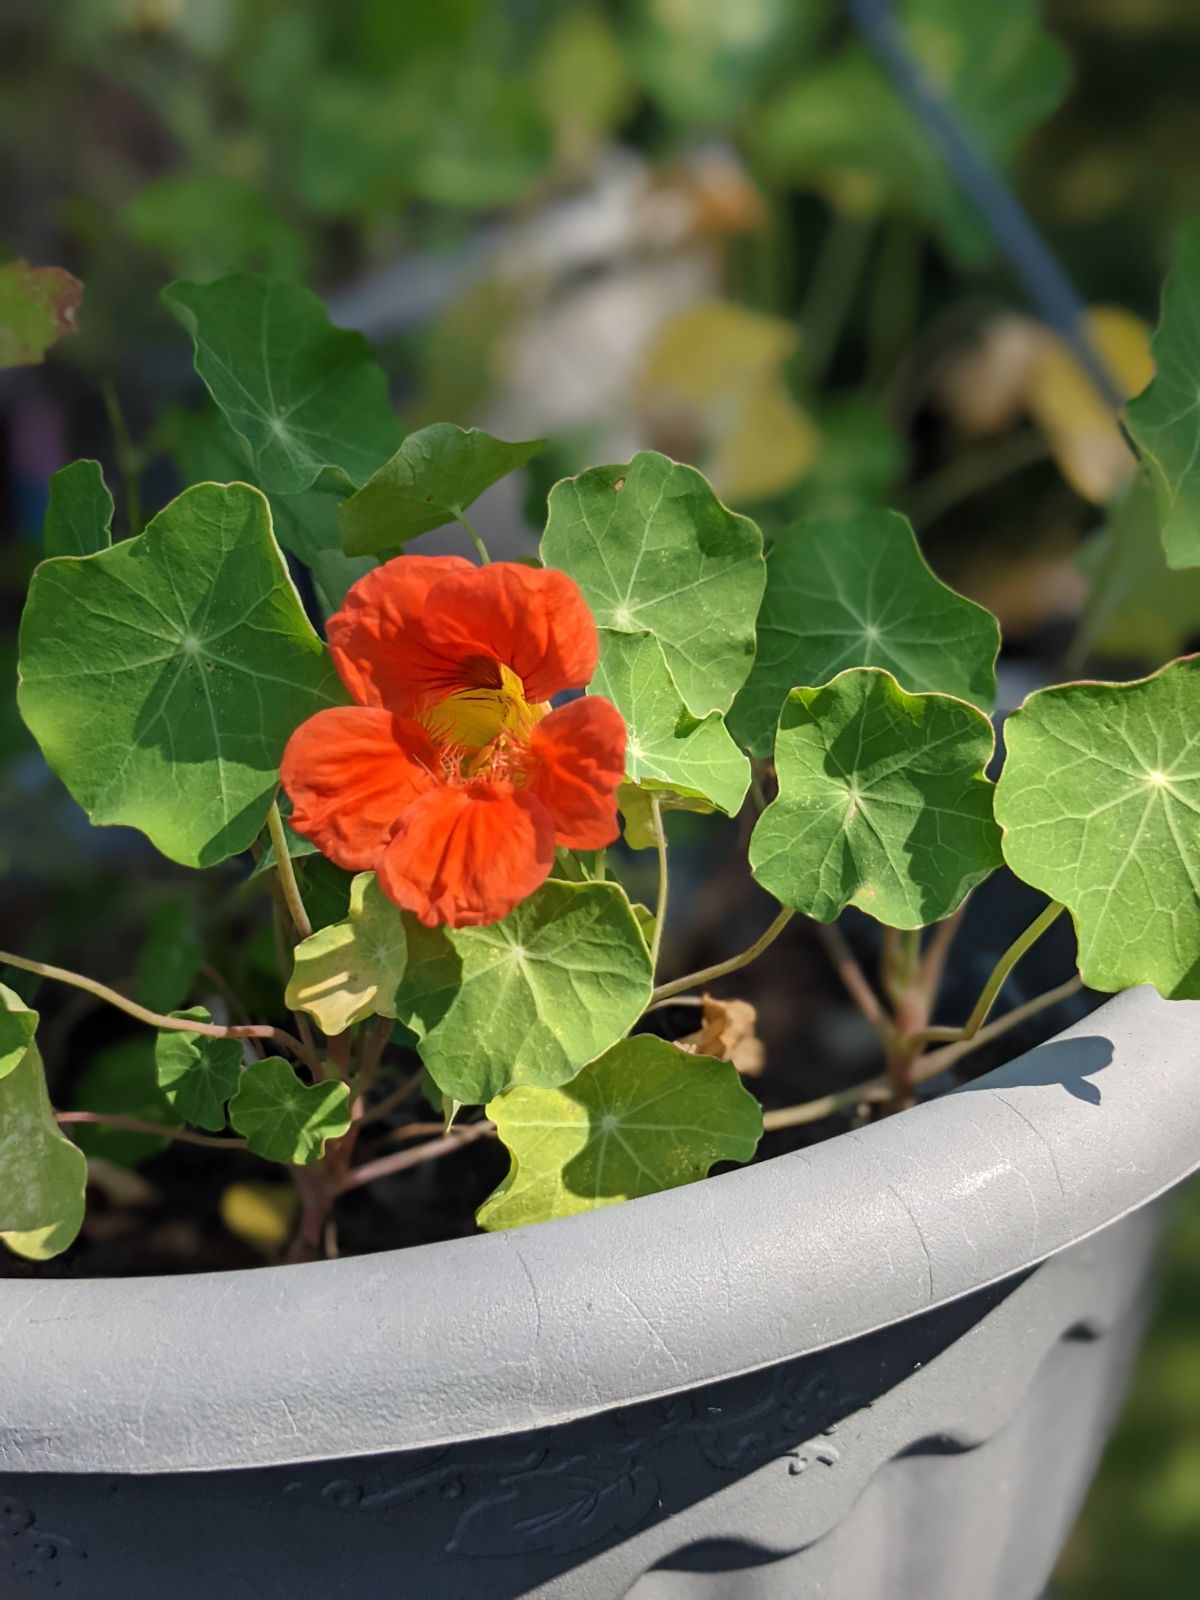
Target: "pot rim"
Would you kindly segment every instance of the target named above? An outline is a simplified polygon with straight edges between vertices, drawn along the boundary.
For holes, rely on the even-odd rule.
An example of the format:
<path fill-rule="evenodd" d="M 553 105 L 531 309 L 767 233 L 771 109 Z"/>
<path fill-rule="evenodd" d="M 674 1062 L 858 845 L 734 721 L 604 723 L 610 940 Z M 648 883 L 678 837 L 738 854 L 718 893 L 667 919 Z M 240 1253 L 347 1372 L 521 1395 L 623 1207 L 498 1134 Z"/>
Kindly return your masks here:
<path fill-rule="evenodd" d="M 178 1277 L 0 1282 L 0 1466 L 9 1471 L 147 1473 L 254 1467 L 440 1446 L 556 1424 L 635 1402 L 655 1399 L 840 1344 L 1015 1275 L 1144 1205 L 1200 1167 L 1200 1002 L 1168 1002 L 1146 987 L 1118 995 L 1050 1041 L 959 1090 L 858 1131 L 684 1188 L 523 1229 L 330 1262 Z"/>

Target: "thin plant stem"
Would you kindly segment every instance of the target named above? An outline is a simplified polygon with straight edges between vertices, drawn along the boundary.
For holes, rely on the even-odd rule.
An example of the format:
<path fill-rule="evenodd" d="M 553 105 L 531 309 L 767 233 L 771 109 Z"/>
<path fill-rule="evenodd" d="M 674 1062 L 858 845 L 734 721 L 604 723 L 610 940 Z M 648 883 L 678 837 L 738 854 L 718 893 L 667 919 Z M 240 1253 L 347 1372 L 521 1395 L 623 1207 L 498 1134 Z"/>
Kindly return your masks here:
<path fill-rule="evenodd" d="M 290 919 L 300 940 L 309 938 L 313 931 L 311 922 L 304 905 L 288 847 L 282 819 L 277 802 L 272 801 L 267 818 L 268 831 L 274 851 L 277 876 Z"/>
<path fill-rule="evenodd" d="M 45 978 L 65 983 L 95 996 L 147 1025 L 161 1030 L 187 1032 L 222 1039 L 271 1039 L 315 1070 L 319 1065 L 300 1041 L 284 1030 L 265 1024 L 235 1024 L 225 1025 L 169 1016 L 150 1010 L 98 981 L 66 969 L 0 951 L 0 966 L 9 965 Z"/>
<path fill-rule="evenodd" d="M 970 1038 L 951 1043 L 936 1051 L 930 1052 L 914 1063 L 912 1076 L 915 1082 L 923 1082 L 945 1071 L 965 1056 L 1022 1022 L 1079 992 L 1083 986 L 1083 979 L 1076 973 L 1072 978 L 1060 985 L 1015 1007 L 1001 1017 L 981 1028 Z"/>
<path fill-rule="evenodd" d="M 652 974 L 656 975 L 668 907 L 669 885 L 669 871 L 666 834 L 662 815 L 661 802 L 657 794 L 651 792 L 650 799 L 652 825 L 657 853 L 659 878 L 654 929 L 652 933 L 650 948 Z M 656 998 L 660 996 L 660 991 L 655 991 Z M 682 987 L 690 987 L 690 983 L 685 983 Z"/>
<path fill-rule="evenodd" d="M 457 518 L 468 534 L 473 544 L 482 565 L 490 564 L 490 556 L 482 538 L 464 511 L 457 512 Z"/>
<path fill-rule="evenodd" d="M 423 1069 L 419 1069 L 406 1078 L 373 1107 L 366 1111 L 360 1121 L 360 1126 L 365 1126 L 383 1120 L 419 1088 L 424 1075 Z"/>
<path fill-rule="evenodd" d="M 433 1159 L 437 1159 L 469 1144 L 482 1137 L 494 1136 L 496 1132 L 494 1124 L 484 1121 L 460 1126 L 453 1131 L 415 1147 L 370 1161 L 350 1170 L 342 1180 L 339 1192 L 361 1187 L 383 1177 L 394 1175 Z"/>
<path fill-rule="evenodd" d="M 97 1125 L 225 1151 L 243 1151 L 248 1149 L 247 1142 L 239 1138 L 210 1136 L 189 1130 L 159 1124 L 114 1113 L 80 1111 L 54 1112 L 55 1118 L 60 1125 Z"/>
<path fill-rule="evenodd" d="M 812 1123 L 864 1103 L 882 1103 L 891 1098 L 892 1088 L 886 1077 L 877 1077 L 870 1080 L 798 1105 L 765 1112 L 763 1116 L 763 1131 L 769 1132 Z"/>
<path fill-rule="evenodd" d="M 1062 913 L 1066 907 L 1052 900 L 1000 957 L 988 979 L 966 1023 L 962 1028 L 944 1027 L 927 1028 L 912 1036 L 915 1042 L 924 1043 L 954 1042 L 971 1039 L 978 1033 L 987 1019 L 1011 971 L 1031 947 Z"/>
<path fill-rule="evenodd" d="M 244 1023 L 249 1023 L 251 1019 L 242 1002 L 228 981 L 214 965 L 204 961 L 199 969 L 201 975 L 216 991 L 229 1009 L 231 1017 L 237 1017 Z"/>
<path fill-rule="evenodd" d="M 872 390 L 883 389 L 911 340 L 916 319 L 924 245 L 923 236 L 909 218 L 897 216 L 885 223 L 882 241 L 873 267 L 870 305 L 868 315 L 868 369 L 866 387 Z"/>
<path fill-rule="evenodd" d="M 1024 1021 L 1080 991 L 1083 981 L 1077 974 L 1065 983 L 1020 1005 L 979 1030 L 971 1039 L 959 1041 L 921 1058 L 913 1065 L 912 1078 L 915 1083 L 924 1082 L 942 1073 L 970 1053 Z M 805 1103 L 766 1112 L 763 1117 L 764 1133 L 815 1122 L 861 1103 L 884 1103 L 892 1098 L 893 1087 L 886 1075 L 876 1077 Z"/>
<path fill-rule="evenodd" d="M 862 968 L 854 956 L 844 935 L 838 925 L 817 923 L 817 928 L 828 957 L 843 985 L 860 1010 L 882 1040 L 887 1041 L 892 1033 L 891 1023 Z"/>
<path fill-rule="evenodd" d="M 141 533 L 143 525 L 140 490 L 140 477 L 142 465 L 141 453 L 133 443 L 115 388 L 111 382 L 104 382 L 100 388 L 112 433 L 117 466 L 122 478 L 127 526 L 130 537 Z"/>
<path fill-rule="evenodd" d="M 846 319 L 851 307 L 865 261 L 872 230 L 869 221 L 834 210 L 829 222 L 809 282 L 800 318 L 803 337 L 801 352 L 811 383 L 815 386 L 823 377 L 836 351 Z"/>
<path fill-rule="evenodd" d="M 1018 471 L 1048 458 L 1050 452 L 1043 437 L 1031 430 L 1014 434 L 998 443 L 961 454 L 914 486 L 904 497 L 903 507 L 917 530 L 929 526 L 962 502 L 1002 481 Z"/>
<path fill-rule="evenodd" d="M 772 944 L 795 915 L 791 908 L 783 908 L 764 932 L 752 945 L 738 955 L 658 987 L 652 993 L 651 1004 L 669 999 L 688 990 L 708 983 L 749 965 Z"/>

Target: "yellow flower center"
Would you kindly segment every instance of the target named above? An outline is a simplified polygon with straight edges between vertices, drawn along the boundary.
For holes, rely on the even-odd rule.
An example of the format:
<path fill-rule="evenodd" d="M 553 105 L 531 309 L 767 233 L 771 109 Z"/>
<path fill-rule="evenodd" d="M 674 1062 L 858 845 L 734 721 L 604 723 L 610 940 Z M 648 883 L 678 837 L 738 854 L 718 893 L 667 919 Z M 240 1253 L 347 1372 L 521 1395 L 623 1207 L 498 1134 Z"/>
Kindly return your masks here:
<path fill-rule="evenodd" d="M 526 700 L 522 681 L 509 667 L 490 661 L 471 663 L 472 686 L 455 691 L 424 714 L 423 720 L 433 738 L 439 742 L 460 747 L 467 752 L 480 751 L 505 733 L 523 742 L 549 709 L 547 704 L 531 704 Z"/>

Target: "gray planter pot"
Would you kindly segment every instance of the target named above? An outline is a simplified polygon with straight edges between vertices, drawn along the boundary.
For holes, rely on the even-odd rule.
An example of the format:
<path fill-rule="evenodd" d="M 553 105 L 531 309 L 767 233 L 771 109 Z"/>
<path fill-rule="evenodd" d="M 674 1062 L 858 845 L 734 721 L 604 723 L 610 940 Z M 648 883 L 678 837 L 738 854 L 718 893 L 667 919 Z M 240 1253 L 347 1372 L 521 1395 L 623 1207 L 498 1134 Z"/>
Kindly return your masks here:
<path fill-rule="evenodd" d="M 172 1280 L 0 1282 L 0 1594 L 78 1600 L 338 1600 L 482 1600 L 529 1595 L 566 1600 L 965 1600 L 1032 1600 L 1041 1590 L 1094 1469 L 1136 1345 L 1157 1220 L 1151 1202 L 1200 1164 L 1200 1005 L 1167 1004 L 1144 989 L 1116 998 L 1066 1033 L 962 1091 L 859 1132 L 706 1183 L 562 1223 L 344 1262 Z"/>

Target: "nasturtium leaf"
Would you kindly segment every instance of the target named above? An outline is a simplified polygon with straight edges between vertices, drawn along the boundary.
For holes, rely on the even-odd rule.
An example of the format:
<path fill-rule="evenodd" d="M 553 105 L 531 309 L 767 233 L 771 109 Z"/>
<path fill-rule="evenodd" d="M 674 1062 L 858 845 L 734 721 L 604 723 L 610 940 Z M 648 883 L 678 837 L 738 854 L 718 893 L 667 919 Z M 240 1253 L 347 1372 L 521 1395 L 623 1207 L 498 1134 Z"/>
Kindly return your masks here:
<path fill-rule="evenodd" d="M 699 471 L 646 450 L 625 466 L 595 468 L 557 484 L 549 496 L 549 519 L 540 549 L 546 565 L 566 571 L 580 586 L 601 631 L 602 661 L 612 634 L 650 633 L 657 640 L 687 709 L 697 718 L 726 711 L 750 670 L 754 654 L 755 623 L 765 581 L 761 534 L 754 523 L 723 506 Z"/>
<path fill-rule="evenodd" d="M 243 1072 L 238 1090 L 228 1105 L 231 1125 L 245 1138 L 251 1151 L 267 1160 L 305 1165 L 321 1158 L 327 1140 L 341 1137 L 350 1127 L 349 1090 L 344 1082 L 303 1083 L 289 1064 L 280 1058 L 270 1058 L 250 1064 Z"/>
<path fill-rule="evenodd" d="M 750 776 L 749 763 L 730 736 L 719 713 L 714 712 L 699 721 L 688 712 L 665 661 L 661 647 L 651 634 L 609 634 L 598 672 L 591 685 L 592 691 L 611 700 L 622 713 L 628 730 L 626 769 L 628 780 L 646 789 L 671 790 L 702 798 L 729 815 L 736 815 L 746 794 Z"/>
<path fill-rule="evenodd" d="M 179 894 L 157 906 L 149 919 L 136 964 L 134 990 L 135 998 L 151 1009 L 162 1013 L 174 1011 L 185 1003 L 204 958 L 204 952 L 197 923 L 197 904 L 190 894 Z"/>
<path fill-rule="evenodd" d="M 752 1158 L 762 1131 L 761 1107 L 742 1085 L 733 1064 L 686 1053 L 669 1043 L 645 1034 L 620 1042 L 561 1088 L 515 1087 L 490 1102 L 486 1110 L 513 1158 L 509 1174 L 476 1214 L 481 1227 L 496 1230 L 581 1213 L 704 1178 L 717 1161 L 747 1162 Z"/>
<path fill-rule="evenodd" d="M 1000 865 L 999 835 L 992 813 L 992 786 L 983 773 L 995 746 L 990 720 L 968 703 L 940 694 L 909 695 L 881 668 L 847 669 L 823 687 L 793 689 L 783 706 L 775 748 L 779 792 L 754 827 L 749 854 L 755 879 L 782 903 L 828 923 L 851 903 L 887 926 L 914 930 L 949 916 L 973 887 Z"/>
<path fill-rule="evenodd" d="M 79 1232 L 85 1208 L 86 1160 L 81 1150 L 60 1132 L 48 1095 L 40 1054 L 32 1036 L 38 1018 L 13 991 L 0 984 L 0 1065 L 5 1069 L 0 1081 L 0 1239 L 13 1253 L 35 1260 L 46 1260 L 66 1250 Z M 8 1060 L 22 1034 L 26 1042 L 13 1063 Z"/>
<path fill-rule="evenodd" d="M 455 520 L 493 483 L 520 467 L 545 446 L 544 439 L 509 443 L 495 438 L 480 429 L 464 429 L 449 423 L 436 423 L 409 435 L 395 454 L 363 486 L 340 505 L 338 520 L 342 548 L 351 556 L 395 554 L 406 541 Z"/>
<path fill-rule="evenodd" d="M 1128 684 L 1075 683 L 1036 692 L 1005 723 L 1006 760 L 994 797 L 1005 859 L 1016 876 L 1069 907 L 1077 929 L 1080 972 L 1090 988 L 1109 992 L 1148 982 L 1169 998 L 1200 998 L 1200 657 L 1194 656 L 1173 663 L 1151 677 Z"/>
<path fill-rule="evenodd" d="M 155 517 L 143 534 L 87 558 L 61 558 L 43 563 L 34 575 L 20 633 L 20 709 L 50 764 L 95 824 L 122 823 L 141 828 L 164 854 L 186 865 L 208 866 L 247 848 L 262 826 L 278 781 L 278 765 L 288 736 L 309 714 L 345 699 L 325 649 L 306 618 L 272 533 L 266 499 L 246 485 L 203 484 L 186 491 Z"/>
<path fill-rule="evenodd" d="M 205 1035 L 172 1030 L 159 1030 L 155 1044 L 155 1065 L 158 1084 L 169 1104 L 184 1122 L 217 1132 L 225 1127 L 225 1104 L 237 1088 L 241 1076 L 244 1047 L 238 1039 L 219 1039 Z M 209 1023 L 213 1017 L 201 1006 L 174 1013 L 178 1017 Z"/>
<path fill-rule="evenodd" d="M 104 480 L 101 465 L 95 460 L 78 460 L 60 469 L 50 479 L 49 502 L 43 526 L 43 549 L 47 557 L 63 555 L 87 556 L 110 546 L 114 502 Z"/>
<path fill-rule="evenodd" d="M 394 996 L 407 962 L 407 936 L 400 910 L 380 891 L 374 873 L 357 874 L 351 885 L 348 919 L 320 929 L 295 947 L 293 974 L 286 989 L 286 1002 L 291 1011 L 302 1010 L 313 1016 L 325 1034 L 336 1035 L 370 1016 L 396 1017 Z"/>
<path fill-rule="evenodd" d="M 784 532 L 767 556 L 767 588 L 758 621 L 758 655 L 729 719 L 732 731 L 755 756 L 769 756 L 781 707 L 791 687 L 825 683 L 848 667 L 870 666 L 888 669 L 907 691 L 951 693 L 989 711 L 995 698 L 995 661 L 1000 641 L 998 623 L 989 612 L 943 585 L 926 565 L 907 520 L 892 511 L 866 509 L 844 516 L 813 517 Z"/>
<path fill-rule="evenodd" d="M 23 258 L 0 265 L 0 369 L 41 363 L 48 349 L 60 339 L 78 331 L 77 317 L 84 286 L 65 270 L 55 267 L 32 267 Z"/>
<path fill-rule="evenodd" d="M 165 1149 L 170 1131 L 181 1122 L 158 1085 L 153 1036 L 144 1031 L 100 1049 L 87 1063 L 72 1089 L 70 1109 L 122 1115 L 143 1123 L 161 1125 L 164 1133 L 160 1136 L 99 1123 L 80 1123 L 72 1129 L 73 1140 L 88 1158 L 101 1158 L 116 1166 L 131 1169 Z"/>
<path fill-rule="evenodd" d="M 617 789 L 617 802 L 623 825 L 623 838 L 629 848 L 635 851 L 656 848 L 657 834 L 653 818 L 652 795 L 658 801 L 660 812 L 688 812 L 701 815 L 710 815 L 716 809 L 711 802 L 697 793 L 675 789 L 661 789 L 653 785 L 644 786 L 626 782 Z"/>
<path fill-rule="evenodd" d="M 550 880 L 496 925 L 458 930 L 422 928 L 408 918 L 408 965 L 396 997 L 396 1016 L 416 1033 L 421 1058 L 442 1091 L 465 1104 L 481 1104 L 516 1084 L 557 1085 L 626 1034 L 649 1001 L 653 977 L 646 945 L 624 890 L 612 883 L 568 883 Z"/>
<path fill-rule="evenodd" d="M 1200 567 L 1175 572 L 1169 568 L 1159 534 L 1153 486 L 1143 472 L 1114 500 L 1106 525 L 1091 536 L 1080 551 L 1075 564 L 1092 586 L 1080 625 L 1080 642 L 1086 653 L 1095 652 L 1156 667 L 1185 650 L 1191 640 L 1200 639 Z"/>
<path fill-rule="evenodd" d="M 196 369 L 249 455 L 257 483 L 270 494 L 293 495 L 309 489 L 326 469 L 335 469 L 357 484 L 365 480 L 396 449 L 401 431 L 388 399 L 386 379 L 361 335 L 333 327 L 319 298 L 300 286 L 265 277 L 240 273 L 206 285 L 177 282 L 162 292 L 165 303 L 193 337 Z"/>
<path fill-rule="evenodd" d="M 1151 347 L 1157 373 L 1143 393 L 1128 404 L 1125 414 L 1129 431 L 1154 480 L 1163 542 L 1170 567 L 1181 568 L 1200 565 L 1200 382 L 1200 223 L 1192 222 L 1181 231 L 1170 273 L 1164 287 L 1160 320 Z"/>

